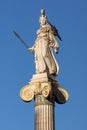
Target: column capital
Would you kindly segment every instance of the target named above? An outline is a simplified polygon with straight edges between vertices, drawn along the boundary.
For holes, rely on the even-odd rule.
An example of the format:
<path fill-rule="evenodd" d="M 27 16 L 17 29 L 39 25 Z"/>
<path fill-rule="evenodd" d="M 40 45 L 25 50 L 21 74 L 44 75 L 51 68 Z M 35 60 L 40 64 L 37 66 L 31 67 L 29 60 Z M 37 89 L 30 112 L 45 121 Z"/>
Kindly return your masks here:
<path fill-rule="evenodd" d="M 38 77 L 38 75 L 34 75 L 32 79 L 31 78 L 31 82 L 23 87 L 20 91 L 20 96 L 22 100 L 26 102 L 30 102 L 33 99 L 35 99 L 35 104 L 39 104 L 37 105 L 44 104 L 53 104 L 53 106 L 55 101 L 60 104 L 63 104 L 67 102 L 69 97 L 67 90 L 60 86 L 56 80 L 52 77 L 48 78 L 46 74 L 45 75 L 41 74 L 40 73 Z"/>

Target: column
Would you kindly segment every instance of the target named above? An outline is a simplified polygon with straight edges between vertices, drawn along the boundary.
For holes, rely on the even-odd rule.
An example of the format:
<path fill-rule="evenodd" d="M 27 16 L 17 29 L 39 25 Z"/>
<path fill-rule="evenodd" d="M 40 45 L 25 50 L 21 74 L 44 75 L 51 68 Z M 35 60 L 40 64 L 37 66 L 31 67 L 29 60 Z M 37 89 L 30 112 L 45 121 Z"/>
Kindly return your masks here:
<path fill-rule="evenodd" d="M 34 126 L 35 126 L 34 130 L 55 130 L 54 114 L 54 106 L 53 102 L 51 102 L 45 98 L 41 95 L 40 95 L 36 97 L 35 98 L 35 120 L 34 124 L 35 122 Z"/>

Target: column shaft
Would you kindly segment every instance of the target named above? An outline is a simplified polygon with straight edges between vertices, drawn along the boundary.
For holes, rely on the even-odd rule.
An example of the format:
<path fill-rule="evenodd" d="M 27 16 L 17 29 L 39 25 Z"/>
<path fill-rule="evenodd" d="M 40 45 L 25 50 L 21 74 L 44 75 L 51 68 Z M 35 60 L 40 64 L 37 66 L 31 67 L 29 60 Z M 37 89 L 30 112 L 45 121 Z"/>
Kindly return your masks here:
<path fill-rule="evenodd" d="M 55 130 L 55 126 L 53 125 L 55 125 L 54 120 L 54 106 L 52 105 L 38 105 L 40 106 L 36 106 L 35 109 L 35 126 L 34 124 L 35 128 L 34 130 Z"/>

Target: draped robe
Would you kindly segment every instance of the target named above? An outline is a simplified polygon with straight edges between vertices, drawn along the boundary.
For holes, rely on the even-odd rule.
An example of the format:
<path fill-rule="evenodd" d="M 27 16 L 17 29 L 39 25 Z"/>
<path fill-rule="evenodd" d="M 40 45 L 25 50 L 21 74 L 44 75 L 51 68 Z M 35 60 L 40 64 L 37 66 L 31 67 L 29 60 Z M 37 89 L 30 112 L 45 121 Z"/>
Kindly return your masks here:
<path fill-rule="evenodd" d="M 54 48 L 58 48 L 58 44 L 54 36 L 50 31 L 49 28 L 45 27 L 41 28 L 37 31 L 37 40 L 36 38 L 35 43 L 33 47 L 34 47 L 35 56 L 36 72 L 37 73 L 42 73 L 47 72 L 48 74 L 57 75 L 59 71 L 59 67 L 57 62 L 53 54 L 52 49 L 52 48 L 56 49 Z"/>

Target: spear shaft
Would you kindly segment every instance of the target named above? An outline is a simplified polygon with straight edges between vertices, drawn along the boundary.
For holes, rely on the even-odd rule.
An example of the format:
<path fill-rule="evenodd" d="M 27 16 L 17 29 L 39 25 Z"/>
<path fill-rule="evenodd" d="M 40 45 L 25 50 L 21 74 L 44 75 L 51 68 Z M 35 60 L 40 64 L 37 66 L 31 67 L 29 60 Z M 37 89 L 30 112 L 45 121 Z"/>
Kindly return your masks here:
<path fill-rule="evenodd" d="M 18 39 L 22 42 L 27 49 L 30 48 L 28 46 L 19 35 L 19 34 L 14 31 L 13 32 Z"/>

